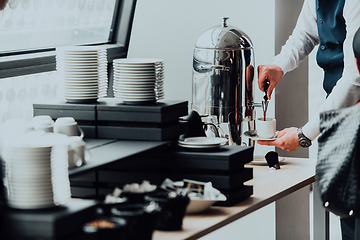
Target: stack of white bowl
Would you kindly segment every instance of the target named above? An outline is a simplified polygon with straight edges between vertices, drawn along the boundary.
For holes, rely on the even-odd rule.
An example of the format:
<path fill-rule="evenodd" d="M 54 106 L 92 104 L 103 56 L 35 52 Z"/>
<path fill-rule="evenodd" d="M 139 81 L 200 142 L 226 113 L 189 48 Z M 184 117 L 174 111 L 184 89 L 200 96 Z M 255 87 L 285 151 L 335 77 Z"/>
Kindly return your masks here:
<path fill-rule="evenodd" d="M 125 104 L 135 104 L 152 103 L 164 98 L 163 82 L 164 78 L 164 65 L 163 60 L 159 59 L 143 58 L 126 58 L 122 59 L 113 59 L 114 78 L 113 89 L 115 98 L 121 99 Z"/>
<path fill-rule="evenodd" d="M 59 94 L 67 100 L 67 102 L 82 103 L 97 101 L 98 98 L 106 97 L 107 95 L 108 82 L 107 65 L 107 52 L 105 47 L 101 46 L 68 46 L 64 47 L 58 47 L 56 55 L 56 66 L 58 74 L 60 86 L 59 87 Z"/>
<path fill-rule="evenodd" d="M 14 208 L 23 209 L 36 209 L 52 207 L 66 203 L 71 198 L 70 186 L 68 174 L 68 145 L 67 136 L 59 134 L 47 133 L 40 131 L 33 131 L 10 139 L 4 146 L 2 154 L 3 160 L 3 182 L 5 189 L 5 197 L 9 206 Z"/>

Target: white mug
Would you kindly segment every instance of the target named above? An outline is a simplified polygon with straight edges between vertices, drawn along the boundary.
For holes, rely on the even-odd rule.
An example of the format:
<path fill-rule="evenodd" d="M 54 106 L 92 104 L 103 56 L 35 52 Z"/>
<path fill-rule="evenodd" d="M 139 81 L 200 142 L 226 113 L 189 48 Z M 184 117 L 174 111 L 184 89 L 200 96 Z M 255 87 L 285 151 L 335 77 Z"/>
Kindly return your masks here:
<path fill-rule="evenodd" d="M 70 137 L 69 138 L 69 144 L 68 159 L 69 169 L 81 166 L 82 165 L 91 158 L 91 154 L 87 147 L 85 142 L 81 137 L 77 136 L 72 136 Z"/>
<path fill-rule="evenodd" d="M 264 119 L 265 118 L 258 118 L 257 120 L 257 124 L 256 128 L 258 137 L 262 138 L 269 139 L 274 137 L 276 133 L 276 119 L 274 118 L 266 118 L 265 122 Z"/>
<path fill-rule="evenodd" d="M 80 132 L 80 137 L 83 138 L 84 136 L 84 134 L 82 130 L 78 125 L 74 118 L 70 117 L 60 117 L 59 119 L 58 117 L 54 124 L 54 132 L 64 134 L 68 136 L 78 136 L 78 132 Z"/>
<path fill-rule="evenodd" d="M 36 116 L 32 119 L 31 124 L 34 129 L 35 130 L 39 131 L 52 132 L 54 131 L 54 122 L 50 116 L 46 115 L 38 115 L 40 116 Z"/>

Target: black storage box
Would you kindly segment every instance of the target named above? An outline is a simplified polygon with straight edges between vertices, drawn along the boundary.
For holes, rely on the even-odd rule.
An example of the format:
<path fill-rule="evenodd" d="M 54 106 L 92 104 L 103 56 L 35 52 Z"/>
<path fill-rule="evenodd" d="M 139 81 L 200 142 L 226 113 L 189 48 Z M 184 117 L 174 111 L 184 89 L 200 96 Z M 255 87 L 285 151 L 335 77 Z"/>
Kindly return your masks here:
<path fill-rule="evenodd" d="M 253 159 L 253 147 L 237 146 L 224 146 L 220 148 L 212 151 L 190 151 L 186 148 L 176 147 L 167 151 L 163 154 L 163 167 L 164 179 L 169 178 L 174 181 L 179 181 L 185 179 L 189 179 L 204 182 L 212 182 L 212 185 L 226 196 L 228 200 L 216 203 L 219 206 L 232 206 L 250 197 L 253 193 L 253 186 L 244 185 L 244 182 L 253 179 L 253 169 L 251 168 L 245 167 L 245 164 L 251 162 Z"/>
<path fill-rule="evenodd" d="M 156 102 L 150 105 L 130 105 L 124 104 L 115 99 L 105 99 L 107 98 L 100 100 L 97 106 L 98 116 L 97 115 L 98 121 L 105 121 L 112 122 L 110 121 L 125 123 L 164 123 L 176 121 L 182 116 L 188 115 L 188 101 L 177 101 L 173 100 L 161 101 Z"/>
<path fill-rule="evenodd" d="M 242 185 L 234 189 L 228 190 L 223 189 L 219 189 L 219 191 L 223 193 L 227 198 L 227 200 L 225 201 L 220 201 L 215 203 L 214 206 L 232 206 L 250 197 L 253 193 L 253 186 L 247 185 Z"/>
<path fill-rule="evenodd" d="M 205 170 L 228 171 L 235 171 L 240 168 L 244 168 L 244 164 L 251 162 L 253 159 L 253 147 L 237 146 L 224 146 L 215 151 L 201 152 L 187 151 L 187 149 L 179 147 L 175 150 L 171 150 L 164 153 L 164 159 L 163 164 L 164 168 L 177 169 L 192 169 Z"/>
<path fill-rule="evenodd" d="M 92 200 L 75 199 L 71 199 L 66 205 L 47 209 L 31 210 L 23 210 L 13 209 L 2 206 L 0 209 L 2 221 L 1 232 L 3 239 L 10 238 L 8 239 L 46 240 L 52 240 L 63 239 L 74 234 L 76 234 L 82 231 L 82 227 L 88 222 L 92 221 L 96 216 L 96 201 Z"/>
<path fill-rule="evenodd" d="M 188 114 L 188 102 L 171 100 L 165 101 L 160 101 L 147 105 L 128 105 L 123 103 L 117 99 L 111 98 L 102 98 L 97 103 L 81 104 L 74 104 L 59 100 L 54 100 L 44 103 L 36 103 L 33 105 L 34 109 L 34 116 L 43 115 L 50 115 L 54 120 L 60 117 L 73 117 L 84 132 L 86 138 L 120 139 L 133 140 L 149 140 L 160 141 L 178 139 L 179 136 L 187 131 L 187 124 L 179 122 L 179 117 L 184 116 Z"/>
<path fill-rule="evenodd" d="M 150 125 L 146 126 L 98 126 L 98 138 L 109 139 L 114 139 L 135 140 L 163 141 L 170 140 L 177 140 L 181 134 L 187 131 L 187 124 L 185 123 L 176 122 L 169 125 L 157 127 L 154 127 Z"/>
<path fill-rule="evenodd" d="M 191 172 L 165 173 L 163 179 L 168 178 L 174 181 L 180 181 L 184 179 L 188 179 L 197 181 L 206 182 L 212 182 L 213 187 L 217 189 L 230 189 L 235 188 L 241 185 L 245 182 L 253 178 L 253 168 L 242 168 L 242 171 L 233 172 L 228 174 L 212 172 L 204 172 L 200 171 L 189 173 Z"/>

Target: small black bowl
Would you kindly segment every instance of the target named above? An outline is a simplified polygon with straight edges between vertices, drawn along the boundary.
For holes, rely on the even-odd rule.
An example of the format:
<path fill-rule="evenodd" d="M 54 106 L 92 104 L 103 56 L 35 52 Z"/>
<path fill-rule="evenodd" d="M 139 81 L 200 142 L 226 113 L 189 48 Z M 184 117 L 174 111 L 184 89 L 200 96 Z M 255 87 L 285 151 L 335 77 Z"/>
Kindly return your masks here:
<path fill-rule="evenodd" d="M 161 209 L 158 204 L 152 203 L 148 204 L 142 203 L 144 204 L 132 204 L 123 204 L 118 206 L 111 209 L 111 212 L 114 217 L 119 217 L 125 219 L 127 222 L 126 235 L 125 239 L 132 239 L 151 240 L 153 232 L 155 229 L 155 225 L 157 221 Z"/>
<path fill-rule="evenodd" d="M 127 198 L 125 197 L 121 197 L 121 202 L 111 203 L 109 203 L 101 202 L 97 204 L 97 214 L 101 216 L 108 216 L 108 217 L 112 216 L 111 211 L 112 208 L 115 208 L 120 205 L 125 204 L 129 202 Z"/>
<path fill-rule="evenodd" d="M 92 239 L 112 239 L 110 238 L 119 239 L 126 239 L 125 237 L 126 231 L 126 227 L 127 223 L 125 219 L 112 217 L 100 216 L 102 217 L 99 217 L 95 220 L 89 223 L 88 223 L 83 227 L 83 231 L 86 236 L 92 237 Z"/>
<path fill-rule="evenodd" d="M 159 192 L 163 192 L 166 191 L 161 188 L 156 188 L 156 189 L 152 191 L 142 192 L 128 192 L 124 191 L 121 193 L 121 197 L 123 197 L 127 198 L 127 202 L 130 203 L 146 203 L 145 198 L 145 196 L 151 193 Z"/>
<path fill-rule="evenodd" d="M 181 230 L 182 228 L 183 219 L 185 215 L 187 206 L 189 204 L 190 200 L 188 196 L 184 196 L 180 195 L 171 196 L 168 192 L 154 192 L 156 193 L 151 193 L 145 196 L 145 201 L 150 202 L 154 201 L 158 203 L 161 208 L 161 212 L 156 225 L 156 230 L 165 230 L 170 231 L 177 230 Z"/>

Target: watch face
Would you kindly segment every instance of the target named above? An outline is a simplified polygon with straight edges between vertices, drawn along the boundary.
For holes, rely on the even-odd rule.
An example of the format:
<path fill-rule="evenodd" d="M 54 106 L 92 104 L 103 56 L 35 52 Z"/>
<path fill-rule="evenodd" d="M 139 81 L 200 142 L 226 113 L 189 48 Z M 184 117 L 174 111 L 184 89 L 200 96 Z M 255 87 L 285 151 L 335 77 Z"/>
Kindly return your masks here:
<path fill-rule="evenodd" d="M 309 141 L 309 140 L 305 138 L 301 138 L 299 141 L 299 145 L 302 147 L 309 147 L 311 145 L 311 141 Z"/>

